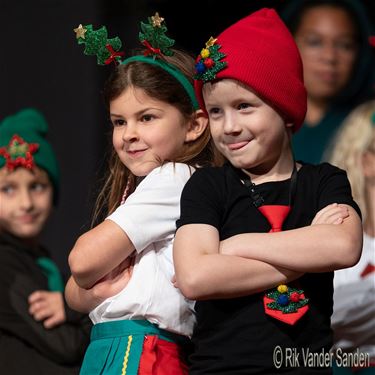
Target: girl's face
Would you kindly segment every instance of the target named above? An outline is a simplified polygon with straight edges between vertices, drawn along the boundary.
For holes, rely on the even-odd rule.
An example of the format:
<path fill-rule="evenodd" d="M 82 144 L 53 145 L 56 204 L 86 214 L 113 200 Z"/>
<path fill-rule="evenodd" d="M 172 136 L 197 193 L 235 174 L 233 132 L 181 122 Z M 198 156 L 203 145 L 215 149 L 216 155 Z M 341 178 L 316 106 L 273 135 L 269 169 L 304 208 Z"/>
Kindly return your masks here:
<path fill-rule="evenodd" d="M 316 100 L 329 100 L 340 92 L 348 82 L 350 78 L 356 58 L 358 49 L 354 24 L 345 10 L 327 5 L 322 5 L 307 10 L 301 19 L 300 25 L 295 34 L 295 39 L 300 51 L 303 62 L 305 84 L 309 97 Z"/>
<path fill-rule="evenodd" d="M 188 141 L 190 127 L 188 122 L 182 115 L 178 109 L 171 105 L 165 102 L 159 101 L 149 96 L 141 89 L 133 87 L 129 87 L 117 98 L 110 102 L 110 115 L 113 126 L 113 146 L 123 164 L 136 176 L 144 176 L 151 172 L 154 168 L 160 166 L 161 162 L 171 160 L 179 154 L 185 142 Z"/>
<path fill-rule="evenodd" d="M 46 172 L 36 167 L 31 171 L 21 167 L 11 172 L 4 167 L 0 169 L 0 230 L 4 230 L 22 239 L 36 239 L 42 230 L 49 216 L 52 209 L 53 193 L 53 189 L 48 176 Z"/>
<path fill-rule="evenodd" d="M 225 79 L 212 84 L 205 84 L 203 88 L 203 96 L 208 114 L 211 133 L 216 146 L 219 150 L 235 167 L 253 171 L 255 174 L 258 168 L 260 173 L 264 168 L 271 169 L 283 156 L 282 152 L 289 146 L 289 138 L 285 122 L 277 112 L 249 89 L 239 85 L 235 80 Z"/>

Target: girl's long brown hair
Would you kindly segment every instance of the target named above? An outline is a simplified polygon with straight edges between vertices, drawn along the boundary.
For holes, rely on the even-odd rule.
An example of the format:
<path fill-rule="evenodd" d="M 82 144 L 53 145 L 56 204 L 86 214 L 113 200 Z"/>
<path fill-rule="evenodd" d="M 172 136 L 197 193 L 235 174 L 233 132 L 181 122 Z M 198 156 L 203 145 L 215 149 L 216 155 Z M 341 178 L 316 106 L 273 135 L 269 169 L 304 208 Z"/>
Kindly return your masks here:
<path fill-rule="evenodd" d="M 110 102 L 120 96 L 130 86 L 144 90 L 147 95 L 157 100 L 165 102 L 177 108 L 186 120 L 194 119 L 196 112 L 186 91 L 177 79 L 165 70 L 158 66 L 139 61 L 133 61 L 126 64 L 117 66 L 107 81 L 104 90 L 104 97 L 106 105 L 109 109 Z M 116 152 L 112 149 L 108 167 L 103 186 L 97 198 L 93 218 L 93 224 L 99 221 L 101 216 L 110 214 L 117 208 L 121 201 L 126 186 L 130 195 L 136 188 L 136 178 L 117 156 Z M 195 141 L 186 143 L 177 157 L 169 161 L 185 163 L 191 166 L 201 166 L 214 164 L 215 159 L 217 159 L 216 152 L 210 137 L 208 125 L 203 134 Z M 163 56 L 164 61 L 178 68 L 191 82 L 194 72 L 194 59 L 185 52 L 174 50 L 174 56 Z"/>

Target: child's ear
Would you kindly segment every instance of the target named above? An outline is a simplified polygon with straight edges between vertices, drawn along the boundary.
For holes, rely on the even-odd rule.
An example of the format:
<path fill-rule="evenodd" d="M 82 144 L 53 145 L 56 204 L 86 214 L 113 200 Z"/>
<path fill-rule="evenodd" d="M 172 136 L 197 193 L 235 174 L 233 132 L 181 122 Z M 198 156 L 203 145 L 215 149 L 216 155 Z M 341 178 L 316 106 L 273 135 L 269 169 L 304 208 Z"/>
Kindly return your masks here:
<path fill-rule="evenodd" d="M 208 118 L 206 113 L 202 110 L 197 110 L 193 118 L 190 122 L 188 126 L 188 130 L 185 137 L 185 142 L 189 142 L 194 141 L 200 137 L 204 132 L 206 129 L 208 125 Z"/>

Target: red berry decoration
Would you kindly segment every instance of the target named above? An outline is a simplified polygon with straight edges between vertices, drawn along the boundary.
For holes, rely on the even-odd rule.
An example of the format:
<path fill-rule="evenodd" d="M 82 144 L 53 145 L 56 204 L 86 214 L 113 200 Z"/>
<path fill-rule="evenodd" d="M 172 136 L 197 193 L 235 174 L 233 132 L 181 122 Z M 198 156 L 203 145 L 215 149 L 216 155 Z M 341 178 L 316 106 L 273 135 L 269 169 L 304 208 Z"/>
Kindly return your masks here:
<path fill-rule="evenodd" d="M 210 58 L 206 58 L 204 61 L 204 66 L 205 64 L 206 68 L 210 69 L 211 68 L 215 65 L 215 62 Z"/>
<path fill-rule="evenodd" d="M 290 301 L 293 302 L 299 302 L 300 298 L 300 297 L 299 293 L 295 292 L 291 293 L 290 297 Z"/>

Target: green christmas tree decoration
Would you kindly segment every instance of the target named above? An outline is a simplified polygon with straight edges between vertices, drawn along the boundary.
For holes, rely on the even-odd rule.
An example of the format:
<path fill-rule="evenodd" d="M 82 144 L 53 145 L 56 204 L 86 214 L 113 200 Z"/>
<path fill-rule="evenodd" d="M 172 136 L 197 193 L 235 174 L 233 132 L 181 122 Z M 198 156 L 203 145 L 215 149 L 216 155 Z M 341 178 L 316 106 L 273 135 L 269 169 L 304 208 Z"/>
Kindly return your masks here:
<path fill-rule="evenodd" d="M 155 15 L 148 18 L 148 23 L 141 22 L 141 30 L 139 34 L 139 39 L 142 44 L 147 47 L 146 55 L 154 55 L 154 56 L 162 54 L 166 56 L 173 56 L 173 51 L 169 49 L 174 45 L 175 41 L 166 35 L 167 28 L 163 22 L 164 18 L 160 17 L 158 13 L 155 13 Z"/>
<path fill-rule="evenodd" d="M 216 44 L 217 39 L 211 37 L 206 44 L 206 48 L 202 49 L 195 66 L 196 68 L 196 73 L 194 77 L 197 80 L 202 80 L 203 82 L 207 82 L 216 79 L 216 74 L 227 66 L 227 62 L 221 61 L 226 55 L 219 51 L 222 45 Z"/>
<path fill-rule="evenodd" d="M 108 39 L 108 35 L 107 30 L 105 26 L 103 26 L 97 30 L 94 30 L 92 25 L 85 25 L 87 26 L 78 25 L 80 26 L 73 30 L 75 31 L 78 44 L 85 44 L 84 54 L 89 55 L 97 55 L 97 63 L 100 65 L 107 65 L 113 62 L 117 64 L 121 62 L 121 57 L 124 53 L 119 51 L 122 45 L 121 40 L 117 37 Z"/>
<path fill-rule="evenodd" d="M 306 298 L 302 297 L 303 291 L 304 290 L 296 289 L 288 286 L 288 291 L 285 293 L 280 293 L 276 288 L 271 290 L 270 292 L 266 293 L 266 296 L 274 300 L 274 302 L 267 303 L 267 307 L 273 310 L 278 310 L 284 313 L 293 313 L 298 311 L 298 309 L 308 304 L 309 300 Z M 280 301 L 285 299 L 280 297 L 286 297 L 287 302 L 281 304 Z M 292 298 L 296 296 L 298 298 Z"/>

